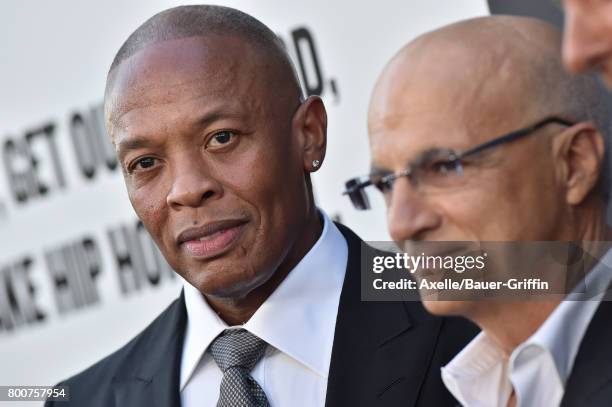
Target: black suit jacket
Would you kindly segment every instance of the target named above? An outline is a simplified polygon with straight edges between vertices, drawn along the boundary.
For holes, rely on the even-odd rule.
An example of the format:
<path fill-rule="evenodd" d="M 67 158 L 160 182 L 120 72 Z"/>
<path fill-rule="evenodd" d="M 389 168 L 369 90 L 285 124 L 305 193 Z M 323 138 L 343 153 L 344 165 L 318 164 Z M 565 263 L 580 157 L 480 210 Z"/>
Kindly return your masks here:
<path fill-rule="evenodd" d="M 564 396 L 560 407 L 607 407 L 612 406 L 612 298 L 606 298 L 599 306 L 587 329 L 584 337 L 581 342 L 573 367 L 567 382 Z"/>
<path fill-rule="evenodd" d="M 428 406 L 454 406 L 456 402 L 443 386 L 440 375 L 440 367 L 449 361 L 477 333 L 477 328 L 466 320 L 454 318 L 440 318 L 429 315 L 419 302 L 361 302 L 360 297 L 360 265 L 361 239 L 345 226 L 338 225 L 348 243 L 349 251 L 347 269 L 340 300 L 326 396 L 326 407 L 385 406 L 393 407 Z M 180 360 L 186 321 L 185 302 L 182 294 L 141 333 L 122 348 L 81 373 L 61 383 L 70 387 L 70 403 L 47 401 L 46 406 L 129 407 L 161 407 L 180 406 L 179 383 Z"/>

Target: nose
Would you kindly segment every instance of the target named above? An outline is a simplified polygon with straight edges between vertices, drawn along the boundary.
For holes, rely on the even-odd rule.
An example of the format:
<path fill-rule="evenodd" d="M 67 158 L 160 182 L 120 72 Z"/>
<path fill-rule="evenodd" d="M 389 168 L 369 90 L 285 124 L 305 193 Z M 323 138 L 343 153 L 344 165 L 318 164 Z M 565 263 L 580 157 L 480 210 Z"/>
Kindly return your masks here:
<path fill-rule="evenodd" d="M 209 172 L 204 163 L 198 163 L 197 160 L 184 160 L 182 165 L 175 167 L 172 185 L 166 199 L 169 207 L 174 209 L 189 208 L 196 208 L 201 206 L 211 200 L 218 199 L 222 196 L 223 190 L 221 183 Z"/>
<path fill-rule="evenodd" d="M 426 199 L 414 189 L 409 180 L 404 177 L 395 181 L 391 198 L 388 204 L 387 218 L 389 233 L 393 240 L 397 242 L 409 240 L 424 240 L 428 233 L 440 227 L 442 221 L 442 217 Z"/>
<path fill-rule="evenodd" d="M 563 37 L 563 44 L 562 51 L 564 64 L 569 71 L 575 73 L 579 73 L 595 67 L 602 61 L 604 57 L 612 51 L 612 27 L 608 30 L 602 30 L 600 17 L 595 15 L 587 16 L 572 7 L 568 5 L 565 11 L 565 25 Z"/>

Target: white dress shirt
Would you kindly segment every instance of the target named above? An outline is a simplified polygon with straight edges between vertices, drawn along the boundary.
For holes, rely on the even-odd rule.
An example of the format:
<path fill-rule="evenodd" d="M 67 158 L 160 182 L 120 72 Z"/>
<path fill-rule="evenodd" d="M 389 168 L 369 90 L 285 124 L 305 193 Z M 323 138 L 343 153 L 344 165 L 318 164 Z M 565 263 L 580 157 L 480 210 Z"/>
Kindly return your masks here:
<path fill-rule="evenodd" d="M 229 327 L 211 308 L 197 289 L 186 283 L 184 289 L 187 314 L 187 325 L 180 370 L 180 390 L 182 405 L 186 407 L 215 407 L 219 397 L 222 373 L 207 349 L 211 342 L 224 330 L 229 328 L 243 328 L 270 344 L 263 357 L 250 373 L 263 389 L 272 407 L 309 407 L 324 406 L 338 307 L 348 259 L 348 247 L 343 235 L 323 211 L 319 211 L 324 221 L 322 234 L 316 243 L 279 286 L 260 307 L 246 324 L 235 327 Z"/>
<path fill-rule="evenodd" d="M 610 250 L 594 268 L 587 274 L 586 279 L 560 303 L 533 335 L 515 349 L 507 360 L 497 345 L 483 331 L 475 338 L 446 366 L 442 368 L 442 376 L 445 386 L 462 405 L 470 407 L 506 407 L 513 388 L 515 392 L 518 407 L 539 406 L 559 406 L 565 391 L 565 385 L 570 373 L 580 345 L 589 324 L 595 313 L 608 286 L 612 280 L 609 269 L 612 264 L 612 250 Z"/>

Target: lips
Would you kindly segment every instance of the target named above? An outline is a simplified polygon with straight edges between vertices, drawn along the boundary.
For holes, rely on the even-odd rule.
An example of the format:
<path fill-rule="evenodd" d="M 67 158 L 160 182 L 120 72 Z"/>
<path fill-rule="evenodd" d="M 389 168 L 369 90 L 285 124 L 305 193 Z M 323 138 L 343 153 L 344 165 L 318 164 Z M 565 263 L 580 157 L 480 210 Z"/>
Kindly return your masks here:
<path fill-rule="evenodd" d="M 188 229 L 180 233 L 177 238 L 177 242 L 181 248 L 194 257 L 203 258 L 209 258 L 217 256 L 227 251 L 240 236 L 247 221 L 243 219 L 233 219 L 214 222 L 195 228 Z"/>

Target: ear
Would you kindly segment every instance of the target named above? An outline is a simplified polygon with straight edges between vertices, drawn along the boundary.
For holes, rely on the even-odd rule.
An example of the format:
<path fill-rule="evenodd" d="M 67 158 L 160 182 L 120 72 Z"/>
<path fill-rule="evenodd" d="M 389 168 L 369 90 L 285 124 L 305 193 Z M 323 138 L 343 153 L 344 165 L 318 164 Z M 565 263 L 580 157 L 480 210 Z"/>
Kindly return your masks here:
<path fill-rule="evenodd" d="M 559 152 L 562 159 L 564 170 L 564 177 L 563 181 L 566 188 L 566 200 L 569 205 L 578 205 L 583 202 L 595 187 L 600 177 L 600 172 L 603 165 L 604 153 L 605 145 L 603 136 L 598 129 L 589 123 L 579 123 L 566 130 L 560 137 L 560 147 Z"/>
<path fill-rule="evenodd" d="M 324 159 L 326 151 L 327 131 L 327 116 L 325 107 L 320 97 L 316 96 L 309 96 L 297 110 L 292 122 L 293 132 L 298 138 L 298 144 L 301 149 L 301 154 L 303 161 L 304 170 L 308 172 L 314 172 L 320 168 Z"/>

